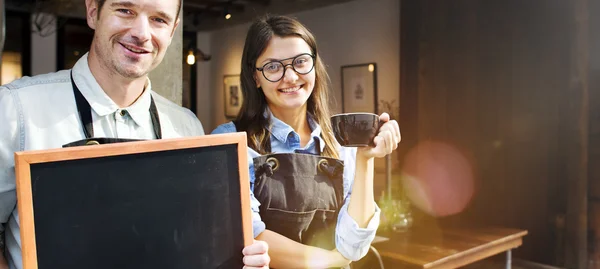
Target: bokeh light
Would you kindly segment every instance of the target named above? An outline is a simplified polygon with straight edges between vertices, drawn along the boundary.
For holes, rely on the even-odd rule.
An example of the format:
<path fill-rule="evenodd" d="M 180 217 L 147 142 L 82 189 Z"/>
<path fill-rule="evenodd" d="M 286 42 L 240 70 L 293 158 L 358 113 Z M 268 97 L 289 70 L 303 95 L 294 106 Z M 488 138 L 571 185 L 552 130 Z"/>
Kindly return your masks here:
<path fill-rule="evenodd" d="M 457 148 L 442 142 L 427 141 L 419 144 L 409 151 L 404 162 L 402 180 L 406 195 L 414 206 L 432 216 L 439 217 L 453 215 L 462 212 L 470 202 L 474 192 L 474 175 L 472 167 L 468 160 Z"/>

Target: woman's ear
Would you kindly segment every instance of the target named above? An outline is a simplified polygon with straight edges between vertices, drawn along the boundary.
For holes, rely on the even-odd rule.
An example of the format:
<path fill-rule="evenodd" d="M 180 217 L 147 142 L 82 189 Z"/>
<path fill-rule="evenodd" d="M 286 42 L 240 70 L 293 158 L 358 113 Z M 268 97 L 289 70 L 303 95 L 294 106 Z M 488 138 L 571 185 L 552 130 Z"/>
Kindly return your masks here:
<path fill-rule="evenodd" d="M 256 71 L 253 75 L 253 78 L 255 82 L 256 86 L 256 88 L 260 88 L 260 84 L 256 74 Z"/>

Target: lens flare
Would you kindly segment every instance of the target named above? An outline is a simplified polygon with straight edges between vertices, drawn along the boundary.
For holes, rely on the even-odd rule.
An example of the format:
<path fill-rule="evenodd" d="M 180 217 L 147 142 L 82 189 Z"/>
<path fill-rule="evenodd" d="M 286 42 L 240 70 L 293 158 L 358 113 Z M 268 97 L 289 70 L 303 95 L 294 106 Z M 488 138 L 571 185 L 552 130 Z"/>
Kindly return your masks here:
<path fill-rule="evenodd" d="M 402 181 L 407 196 L 416 207 L 430 215 L 438 217 L 453 215 L 462 212 L 466 207 L 473 196 L 474 188 L 474 179 L 472 166 L 467 159 L 459 150 L 452 146 L 444 143 L 438 142 L 428 141 L 417 145 L 416 147 L 410 150 L 406 157 L 403 169 Z"/>

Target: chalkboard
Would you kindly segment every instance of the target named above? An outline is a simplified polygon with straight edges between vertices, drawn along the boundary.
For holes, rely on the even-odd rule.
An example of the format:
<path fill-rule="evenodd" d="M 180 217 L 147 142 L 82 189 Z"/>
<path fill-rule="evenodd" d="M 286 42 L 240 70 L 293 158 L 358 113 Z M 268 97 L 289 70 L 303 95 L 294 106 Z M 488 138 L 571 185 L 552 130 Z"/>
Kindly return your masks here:
<path fill-rule="evenodd" d="M 236 133 L 189 138 L 157 140 L 15 153 L 19 218 L 21 227 L 23 261 L 25 269 L 82 269 L 130 268 L 161 269 L 169 268 L 188 269 L 243 268 L 241 249 L 252 242 L 246 138 L 245 133 Z"/>

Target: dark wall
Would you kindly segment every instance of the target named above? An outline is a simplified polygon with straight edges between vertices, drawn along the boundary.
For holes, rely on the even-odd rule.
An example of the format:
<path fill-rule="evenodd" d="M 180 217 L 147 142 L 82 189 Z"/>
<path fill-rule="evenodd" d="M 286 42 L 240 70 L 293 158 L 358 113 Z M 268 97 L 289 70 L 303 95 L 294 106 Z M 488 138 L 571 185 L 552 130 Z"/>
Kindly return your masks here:
<path fill-rule="evenodd" d="M 600 268 L 600 164 L 600 106 L 595 104 L 600 104 L 600 91 L 596 89 L 600 88 L 600 76 L 596 75 L 600 73 L 600 35 L 597 28 L 593 27 L 589 27 L 590 38 L 589 41 L 590 47 L 589 54 L 590 64 L 589 62 L 590 72 L 589 76 L 590 86 L 590 104 L 589 127 L 589 172 L 590 202 L 589 206 L 590 216 L 590 257 L 591 263 L 588 269 L 595 269 Z M 589 16 L 589 25 L 600 25 L 600 18 L 597 16 Z M 600 1 L 590 1 L 590 10 L 595 11 L 600 10 Z"/>
<path fill-rule="evenodd" d="M 523 246 L 514 252 L 516 257 L 547 264 L 564 265 L 570 268 L 580 268 L 586 259 L 587 199 L 587 185 L 588 153 L 587 149 L 600 144 L 600 122 L 590 127 L 598 133 L 596 143 L 591 137 L 588 145 L 588 102 L 600 121 L 600 106 L 594 109 L 594 104 L 600 104 L 600 94 L 588 83 L 596 69 L 589 70 L 588 53 L 592 34 L 597 36 L 585 20 L 592 9 L 598 9 L 598 4 L 588 4 L 588 0 L 485 1 L 469 0 L 403 0 L 402 5 L 401 109 L 404 147 L 409 148 L 425 140 L 443 141 L 456 146 L 472 156 L 472 164 L 476 173 L 476 194 L 467 210 L 454 218 L 459 222 L 497 225 L 529 230 Z"/>

